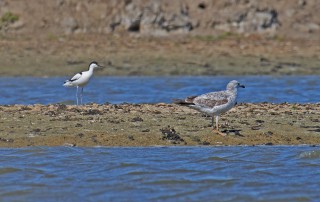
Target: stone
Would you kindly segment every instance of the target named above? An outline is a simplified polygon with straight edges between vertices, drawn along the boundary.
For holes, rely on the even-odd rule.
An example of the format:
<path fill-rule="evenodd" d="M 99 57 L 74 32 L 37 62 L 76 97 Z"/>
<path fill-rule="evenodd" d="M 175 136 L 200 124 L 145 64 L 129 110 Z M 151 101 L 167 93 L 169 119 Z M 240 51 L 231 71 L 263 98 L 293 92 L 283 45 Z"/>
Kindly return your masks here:
<path fill-rule="evenodd" d="M 20 20 L 19 20 L 15 22 L 8 26 L 11 28 L 17 30 L 23 28 L 25 25 L 24 21 Z"/>
<path fill-rule="evenodd" d="M 72 17 L 66 17 L 61 21 L 61 25 L 64 30 L 64 31 L 66 34 L 70 34 L 76 31 L 79 27 L 78 23 L 77 23 L 76 19 L 75 19 Z"/>

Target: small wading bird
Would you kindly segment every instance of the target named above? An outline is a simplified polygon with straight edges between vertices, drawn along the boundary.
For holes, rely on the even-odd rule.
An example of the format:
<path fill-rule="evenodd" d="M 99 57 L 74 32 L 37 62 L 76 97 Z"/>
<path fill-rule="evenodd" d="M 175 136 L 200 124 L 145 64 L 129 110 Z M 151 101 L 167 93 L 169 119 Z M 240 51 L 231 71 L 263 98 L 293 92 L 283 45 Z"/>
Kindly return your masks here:
<path fill-rule="evenodd" d="M 237 95 L 237 91 L 238 87 L 245 88 L 245 86 L 240 84 L 238 81 L 234 80 L 229 82 L 227 86 L 225 91 L 212 92 L 205 94 L 197 96 L 190 96 L 183 100 L 181 99 L 175 99 L 172 101 L 176 104 L 189 106 L 191 108 L 195 109 L 208 115 L 212 116 L 212 122 L 213 130 L 219 134 L 223 136 L 225 136 L 225 134 L 219 131 L 218 124 L 219 115 L 226 112 L 236 105 L 236 101 Z M 216 120 L 216 124 L 214 129 L 214 127 L 214 116 Z"/>
<path fill-rule="evenodd" d="M 80 104 L 82 104 L 83 91 L 84 85 L 85 87 L 88 83 L 93 74 L 94 69 L 97 68 L 103 68 L 103 66 L 98 65 L 98 63 L 94 61 L 90 63 L 88 71 L 84 71 L 76 74 L 70 79 L 65 81 L 63 85 L 63 86 L 68 87 L 77 87 L 76 97 L 77 105 L 79 104 L 79 95 L 80 97 Z M 78 90 L 80 86 L 81 88 L 81 89 L 80 96 Z"/>

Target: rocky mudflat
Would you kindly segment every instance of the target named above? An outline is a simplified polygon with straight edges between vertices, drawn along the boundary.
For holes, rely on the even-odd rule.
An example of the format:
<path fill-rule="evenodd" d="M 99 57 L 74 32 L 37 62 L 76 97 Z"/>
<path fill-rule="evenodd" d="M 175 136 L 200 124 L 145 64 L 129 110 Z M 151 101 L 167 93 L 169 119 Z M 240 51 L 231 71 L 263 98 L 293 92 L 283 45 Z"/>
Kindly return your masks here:
<path fill-rule="evenodd" d="M 266 0 L 252 1 L 248 0 L 202 1 L 185 0 L 181 1 L 161 0 L 163 1 L 135 0 L 82 1 L 72 0 L 43 1 L 37 0 L 23 1 L 0 0 L 0 76 L 70 76 L 79 71 L 83 71 L 91 61 L 95 60 L 108 67 L 98 75 L 156 75 L 301 75 L 320 74 L 320 19 L 318 14 L 320 3 L 316 0 L 284 0 L 280 2 L 276 0 Z"/>
<path fill-rule="evenodd" d="M 220 130 L 228 135 L 223 137 L 213 132 L 211 126 L 211 118 L 189 108 L 177 105 L 161 103 L 157 104 L 106 104 L 102 105 L 94 104 L 79 106 L 58 104 L 52 105 L 0 105 L 0 147 L 54 146 L 66 145 L 71 146 L 128 146 L 183 145 L 293 145 L 306 144 L 315 145 L 320 144 L 320 104 L 270 104 L 266 103 L 256 104 L 239 104 L 220 118 Z"/>
<path fill-rule="evenodd" d="M 220 38 L 196 36 L 181 36 L 160 38 L 150 37 L 135 37 L 108 35 L 89 35 L 63 36 L 52 39 L 48 39 L 44 37 L 32 38 L 25 37 L 0 39 L 0 76 L 34 76 L 38 77 L 59 76 L 72 76 L 76 72 L 83 71 L 87 69 L 90 62 L 94 60 L 105 66 L 104 70 L 95 73 L 96 75 L 113 76 L 129 76 L 138 75 L 157 76 L 180 75 L 284 75 L 320 75 L 320 46 L 315 46 L 319 41 L 301 40 L 286 40 L 265 38 L 258 36 L 250 36 L 246 37 L 230 34 Z"/>

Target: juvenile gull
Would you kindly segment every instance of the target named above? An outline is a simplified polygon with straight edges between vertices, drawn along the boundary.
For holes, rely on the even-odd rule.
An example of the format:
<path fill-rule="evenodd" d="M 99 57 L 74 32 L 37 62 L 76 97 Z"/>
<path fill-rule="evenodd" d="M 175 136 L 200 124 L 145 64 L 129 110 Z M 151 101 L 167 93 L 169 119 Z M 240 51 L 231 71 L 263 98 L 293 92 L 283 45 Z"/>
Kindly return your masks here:
<path fill-rule="evenodd" d="M 89 64 L 89 70 L 87 71 L 80 72 L 76 74 L 70 79 L 65 81 L 63 85 L 63 86 L 68 87 L 77 87 L 76 98 L 77 104 L 77 106 L 79 102 L 78 99 L 78 88 L 81 87 L 80 98 L 80 102 L 82 105 L 82 99 L 83 89 L 88 83 L 93 74 L 93 70 L 96 68 L 103 68 L 103 66 L 98 65 L 98 63 L 94 61 Z"/>
<path fill-rule="evenodd" d="M 174 103 L 176 104 L 185 105 L 211 116 L 212 118 L 212 122 L 213 130 L 219 134 L 223 136 L 225 136 L 225 134 L 219 131 L 218 124 L 219 115 L 226 112 L 235 106 L 236 102 L 237 94 L 237 90 L 239 87 L 244 88 L 246 87 L 238 82 L 239 81 L 233 80 L 228 83 L 228 84 L 225 91 L 212 92 L 204 94 L 197 96 L 190 96 L 183 100 L 184 99 L 174 99 Z M 214 127 L 214 116 L 216 121 L 215 128 Z"/>

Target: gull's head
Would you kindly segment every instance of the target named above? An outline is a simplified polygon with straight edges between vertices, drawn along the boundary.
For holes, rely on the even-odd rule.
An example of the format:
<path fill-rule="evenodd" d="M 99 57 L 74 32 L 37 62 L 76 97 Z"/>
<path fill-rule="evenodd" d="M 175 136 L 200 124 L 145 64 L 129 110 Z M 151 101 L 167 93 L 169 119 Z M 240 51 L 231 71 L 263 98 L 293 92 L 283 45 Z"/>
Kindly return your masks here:
<path fill-rule="evenodd" d="M 234 80 L 233 80 L 229 82 L 227 86 L 227 90 L 231 90 L 232 91 L 237 89 L 238 88 L 245 88 L 245 86 L 240 84 L 238 81 Z"/>
<path fill-rule="evenodd" d="M 102 68 L 104 67 L 100 65 L 95 61 L 94 61 L 90 63 L 89 68 L 90 69 L 98 68 Z"/>

